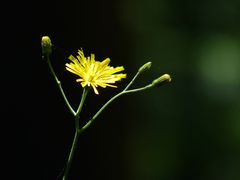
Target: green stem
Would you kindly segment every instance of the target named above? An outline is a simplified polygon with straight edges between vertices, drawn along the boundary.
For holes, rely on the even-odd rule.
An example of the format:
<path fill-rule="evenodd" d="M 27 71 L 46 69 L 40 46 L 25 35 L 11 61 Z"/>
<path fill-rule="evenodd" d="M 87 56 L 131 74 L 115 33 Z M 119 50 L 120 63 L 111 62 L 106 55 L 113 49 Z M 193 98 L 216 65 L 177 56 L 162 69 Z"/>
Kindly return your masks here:
<path fill-rule="evenodd" d="M 85 100 L 88 92 L 88 88 L 84 88 L 83 91 L 80 103 L 78 108 L 77 111 L 74 116 L 75 118 L 75 133 L 74 138 L 67 162 L 65 172 L 64 170 L 63 180 L 67 180 L 68 178 L 69 173 L 72 162 L 76 149 L 80 133 L 79 130 L 79 122 L 80 116 L 79 116 L 83 106 Z"/>
<path fill-rule="evenodd" d="M 76 149 L 80 133 L 79 130 L 79 122 L 80 116 L 79 116 L 83 106 L 85 100 L 88 92 L 88 90 L 89 89 L 85 88 L 84 87 L 81 100 L 78 108 L 77 111 L 74 116 L 75 118 L 75 133 L 74 138 L 67 162 L 65 172 L 64 170 L 63 180 L 67 180 L 68 178 L 69 173 L 72 162 Z"/>
<path fill-rule="evenodd" d="M 100 110 L 93 116 L 93 118 L 88 121 L 80 130 L 79 128 L 79 133 L 81 133 L 87 129 L 91 124 L 98 116 L 109 104 L 119 97 L 124 94 L 124 91 L 121 92 L 113 97 L 106 103 L 102 106 Z"/>
<path fill-rule="evenodd" d="M 143 87 L 135 89 L 131 89 L 131 90 L 124 91 L 124 94 L 132 93 L 146 90 L 152 88 L 153 86 L 154 85 L 150 84 L 148 85 L 147 85 Z"/>
<path fill-rule="evenodd" d="M 67 105 L 71 113 L 74 115 L 76 114 L 72 107 L 71 106 L 63 90 L 61 83 L 61 81 L 59 81 L 52 66 L 49 56 L 48 54 L 47 58 L 47 62 L 51 72 L 54 77 L 55 80 L 60 90 L 65 102 Z"/>
<path fill-rule="evenodd" d="M 89 90 L 89 87 L 85 87 L 83 90 L 82 97 L 79 105 L 75 115 L 76 116 L 78 117 L 81 112 L 84 102 L 86 98 L 87 94 Z"/>
<path fill-rule="evenodd" d="M 82 110 L 84 102 L 88 93 L 88 89 L 89 91 L 88 87 L 87 87 L 83 89 L 83 91 L 80 103 L 79 104 L 78 108 L 74 116 L 75 118 L 75 128 L 78 132 L 79 126 L 79 124 L 80 114 Z"/>
<path fill-rule="evenodd" d="M 137 92 L 146 90 L 150 88 L 152 88 L 152 84 L 150 84 L 144 87 L 130 90 L 124 90 L 118 94 L 113 97 L 102 106 L 93 117 L 93 118 L 88 121 L 80 130 L 79 128 L 79 133 L 81 133 L 87 129 L 94 121 L 101 113 L 108 105 L 121 96 L 125 94 Z M 133 82 L 132 80 L 131 82 Z"/>
<path fill-rule="evenodd" d="M 126 91 L 132 84 L 140 73 L 141 72 L 137 72 L 133 78 L 123 91 Z"/>
<path fill-rule="evenodd" d="M 80 133 L 79 133 L 77 129 L 76 128 L 75 133 L 71 149 L 69 155 L 68 159 L 64 173 L 63 178 L 62 180 L 67 180 L 68 178 L 70 169 L 72 162 L 76 149 Z"/>

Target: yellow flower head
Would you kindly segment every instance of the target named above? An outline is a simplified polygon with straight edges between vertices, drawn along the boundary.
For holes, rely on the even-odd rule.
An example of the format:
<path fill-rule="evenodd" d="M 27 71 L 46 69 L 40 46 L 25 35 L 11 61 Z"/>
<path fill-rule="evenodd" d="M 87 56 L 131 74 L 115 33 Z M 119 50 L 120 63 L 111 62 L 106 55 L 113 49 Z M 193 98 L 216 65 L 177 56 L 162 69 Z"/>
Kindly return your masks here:
<path fill-rule="evenodd" d="M 108 86 L 111 87 L 118 87 L 114 85 L 111 85 L 117 81 L 119 81 L 123 78 L 126 78 L 126 74 L 115 74 L 124 70 L 124 66 L 114 67 L 109 66 L 110 60 L 111 59 L 107 58 L 101 62 L 97 61 L 95 61 L 95 55 L 93 54 L 92 53 L 90 57 L 85 57 L 83 51 L 84 50 L 78 50 L 78 54 L 76 59 L 73 55 L 69 56 L 70 63 L 66 63 L 66 69 L 71 72 L 79 76 L 79 77 L 76 81 L 81 83 L 82 87 L 89 86 L 91 86 L 96 94 L 99 94 L 97 88 L 99 86 L 105 88 Z"/>

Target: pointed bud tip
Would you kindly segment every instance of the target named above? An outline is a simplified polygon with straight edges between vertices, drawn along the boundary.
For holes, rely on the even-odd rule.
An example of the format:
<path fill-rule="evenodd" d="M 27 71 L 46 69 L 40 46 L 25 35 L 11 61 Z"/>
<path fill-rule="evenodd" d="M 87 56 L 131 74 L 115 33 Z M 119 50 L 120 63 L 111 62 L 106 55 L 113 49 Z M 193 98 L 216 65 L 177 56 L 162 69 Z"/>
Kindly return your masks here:
<path fill-rule="evenodd" d="M 171 78 L 169 74 L 165 74 L 163 75 L 158 78 L 154 80 L 153 80 L 152 84 L 154 87 L 157 86 L 164 84 L 162 83 L 167 83 L 171 82 L 172 79 Z"/>
<path fill-rule="evenodd" d="M 145 72 L 146 70 L 150 69 L 152 62 L 148 62 L 146 63 L 139 68 L 138 72 L 141 73 Z"/>
<path fill-rule="evenodd" d="M 42 54 L 45 55 L 50 55 L 52 51 L 52 44 L 50 39 L 49 36 L 43 36 L 41 42 L 42 50 Z"/>

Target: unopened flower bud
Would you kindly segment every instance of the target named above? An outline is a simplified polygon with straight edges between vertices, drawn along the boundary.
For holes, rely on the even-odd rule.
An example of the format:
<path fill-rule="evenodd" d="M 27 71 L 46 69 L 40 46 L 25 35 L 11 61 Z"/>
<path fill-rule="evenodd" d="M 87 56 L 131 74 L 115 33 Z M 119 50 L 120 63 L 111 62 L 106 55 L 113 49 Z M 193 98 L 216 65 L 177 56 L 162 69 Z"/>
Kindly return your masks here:
<path fill-rule="evenodd" d="M 51 54 L 52 50 L 52 44 L 50 38 L 47 36 L 43 36 L 42 39 L 41 43 L 42 49 L 42 54 L 45 56 L 49 56 Z"/>
<path fill-rule="evenodd" d="M 139 68 L 138 72 L 141 73 L 145 72 L 146 70 L 150 69 L 152 63 L 150 62 L 148 62 L 146 63 Z"/>
<path fill-rule="evenodd" d="M 165 83 L 167 83 L 171 82 L 171 78 L 169 74 L 165 74 L 156 79 L 152 81 L 152 86 L 155 87 L 161 85 Z"/>

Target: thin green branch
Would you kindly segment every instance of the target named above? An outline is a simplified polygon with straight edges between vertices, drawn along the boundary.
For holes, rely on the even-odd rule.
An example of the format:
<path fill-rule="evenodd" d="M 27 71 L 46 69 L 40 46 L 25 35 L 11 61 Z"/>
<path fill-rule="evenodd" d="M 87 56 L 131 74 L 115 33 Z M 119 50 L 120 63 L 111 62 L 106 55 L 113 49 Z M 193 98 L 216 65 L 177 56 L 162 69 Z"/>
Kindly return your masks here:
<path fill-rule="evenodd" d="M 121 96 L 125 94 L 137 92 L 146 90 L 153 87 L 152 84 L 150 84 L 144 87 L 130 90 L 127 90 L 134 81 L 139 74 L 139 71 L 134 77 L 132 80 L 124 90 L 113 97 L 102 106 L 92 118 L 93 119 L 90 119 L 80 130 L 79 128 L 79 133 L 81 133 L 85 131 L 95 120 L 102 112 L 108 105 Z"/>
<path fill-rule="evenodd" d="M 152 84 L 148 84 L 150 85 L 147 85 L 143 87 L 129 90 L 125 91 L 124 90 L 124 94 L 132 93 L 142 91 L 149 89 L 153 87 Z"/>
<path fill-rule="evenodd" d="M 81 112 L 84 102 L 86 98 L 87 94 L 89 90 L 89 89 L 90 88 L 87 87 L 83 88 L 83 91 L 81 100 L 75 115 L 76 116 L 78 117 Z"/>
<path fill-rule="evenodd" d="M 64 99 L 64 100 L 68 107 L 71 113 L 75 116 L 76 112 L 74 111 L 67 98 L 63 90 L 61 83 L 61 81 L 59 81 L 52 66 L 49 56 L 48 54 L 47 57 L 47 62 L 51 72 L 54 77 L 55 80 L 57 84 Z"/>
<path fill-rule="evenodd" d="M 126 92 L 121 91 L 123 92 L 121 92 L 113 97 L 98 110 L 100 111 L 96 111 L 98 112 L 93 116 L 93 118 L 88 121 L 80 130 L 79 128 L 79 133 L 81 133 L 87 129 L 98 116 L 109 104 L 119 97 L 125 93 Z"/>
<path fill-rule="evenodd" d="M 78 108 L 74 116 L 75 118 L 75 127 L 77 131 L 79 128 L 79 124 L 80 114 L 82 110 L 84 102 L 88 93 L 88 89 L 89 91 L 88 87 L 85 87 L 83 90 L 83 91 L 80 103 L 79 104 Z"/>
<path fill-rule="evenodd" d="M 137 77 L 140 73 L 139 71 L 138 71 L 130 82 L 123 91 L 126 91 L 133 83 Z"/>

